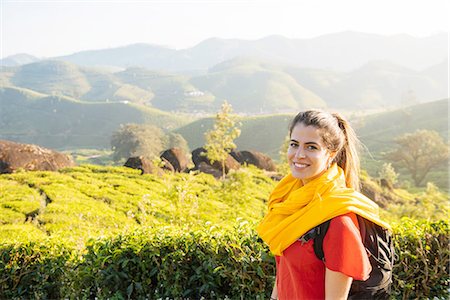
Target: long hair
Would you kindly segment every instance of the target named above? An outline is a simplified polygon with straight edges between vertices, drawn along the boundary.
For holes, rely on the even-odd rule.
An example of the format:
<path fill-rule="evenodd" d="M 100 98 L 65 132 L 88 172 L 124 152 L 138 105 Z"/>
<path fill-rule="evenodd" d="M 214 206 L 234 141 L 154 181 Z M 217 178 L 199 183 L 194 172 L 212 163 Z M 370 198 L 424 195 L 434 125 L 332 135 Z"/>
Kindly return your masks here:
<path fill-rule="evenodd" d="M 289 125 L 289 134 L 291 135 L 294 127 L 298 124 L 302 124 L 306 126 L 313 126 L 319 130 L 324 143 L 330 152 L 336 153 L 333 162 L 343 169 L 345 176 L 347 187 L 354 188 L 355 190 L 359 190 L 359 178 L 360 164 L 358 150 L 360 143 L 353 129 L 345 118 L 338 113 L 330 113 L 319 110 L 307 110 L 309 111 L 299 112 Z"/>

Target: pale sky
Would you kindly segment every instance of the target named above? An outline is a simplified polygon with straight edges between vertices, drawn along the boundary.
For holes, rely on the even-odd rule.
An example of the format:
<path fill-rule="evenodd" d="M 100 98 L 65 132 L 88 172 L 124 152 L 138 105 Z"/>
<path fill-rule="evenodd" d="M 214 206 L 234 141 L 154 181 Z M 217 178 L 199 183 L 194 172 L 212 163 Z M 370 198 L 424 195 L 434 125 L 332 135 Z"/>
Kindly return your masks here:
<path fill-rule="evenodd" d="M 418 37 L 422 37 L 449 31 L 450 7 L 448 0 L 298 0 L 294 1 L 284 0 L 212 0 L 194 1 L 188 0 L 144 1 L 116 1 L 80 0 L 76 1 L 58 0 L 43 1 L 35 0 L 0 0 L 0 42 L 0 58 L 19 53 L 26 53 L 40 57 L 47 57 L 70 54 L 82 50 L 101 49 L 127 45 L 135 43 L 145 43 L 161 45 L 177 49 L 192 47 L 203 40 L 211 37 L 249 39 L 253 40 L 274 34 L 292 38 L 308 38 L 348 30 L 386 35 L 405 33 Z"/>

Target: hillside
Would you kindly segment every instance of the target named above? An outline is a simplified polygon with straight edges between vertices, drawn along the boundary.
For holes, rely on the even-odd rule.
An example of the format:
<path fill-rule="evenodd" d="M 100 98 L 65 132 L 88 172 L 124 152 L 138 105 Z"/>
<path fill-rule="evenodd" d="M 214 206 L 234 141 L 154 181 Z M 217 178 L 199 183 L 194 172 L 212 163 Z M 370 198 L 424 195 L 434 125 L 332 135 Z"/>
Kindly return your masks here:
<path fill-rule="evenodd" d="M 192 78 L 191 82 L 203 91 L 208 91 L 215 95 L 219 104 L 226 99 L 237 112 L 256 113 L 265 113 L 289 111 L 303 109 L 309 107 L 322 108 L 327 105 L 321 98 L 303 86 L 293 78 L 284 72 L 283 73 L 277 65 L 270 65 L 261 61 L 247 58 L 239 58 L 217 65 L 209 71 L 207 75 Z"/>
<path fill-rule="evenodd" d="M 340 72 L 323 69 L 302 68 L 251 57 L 238 57 L 215 65 L 205 73 L 191 75 L 152 70 L 140 67 L 131 67 L 124 70 L 114 71 L 107 68 L 80 67 L 72 63 L 54 60 L 38 62 L 17 67 L 4 68 L 0 73 L 0 86 L 24 88 L 55 96 L 66 96 L 89 102 L 119 102 L 126 101 L 166 111 L 195 113 L 200 112 L 210 113 L 216 111 L 225 99 L 232 104 L 236 112 L 249 114 L 260 113 L 270 114 L 297 111 L 305 108 L 324 107 L 354 111 L 373 109 L 389 109 L 442 98 L 447 96 L 446 64 L 442 62 L 422 71 L 416 71 L 385 61 L 372 61 L 351 72 Z"/>
<path fill-rule="evenodd" d="M 411 106 L 396 110 L 364 116 L 354 121 L 356 130 L 360 138 L 365 145 L 374 152 L 380 152 L 390 150 L 392 146 L 391 141 L 396 137 L 402 134 L 415 131 L 418 129 L 436 130 L 444 139 L 448 141 L 448 118 L 449 99 L 443 99 L 437 101 Z"/>
<path fill-rule="evenodd" d="M 279 115 L 274 115 L 250 117 L 243 117 L 238 119 L 242 123 L 241 130 L 241 134 L 236 140 L 237 150 L 256 150 L 267 154 L 278 161 L 279 155 L 279 151 L 283 141 L 288 132 L 288 124 L 294 115 L 282 114 Z M 205 118 L 193 122 L 187 125 L 175 130 L 175 132 L 181 134 L 186 140 L 191 150 L 203 146 L 205 142 L 204 137 L 204 133 L 212 128 L 214 122 L 214 118 Z"/>
<path fill-rule="evenodd" d="M 265 200 L 276 183 L 257 169 L 242 170 L 228 176 L 228 180 L 222 181 L 216 180 L 212 175 L 200 174 L 167 174 L 163 176 L 149 175 L 140 175 L 140 171 L 123 167 L 102 167 L 85 165 L 79 167 L 69 168 L 59 172 L 26 172 L 0 176 L 1 191 L 0 196 L 0 240 L 16 241 L 45 239 L 49 237 L 68 244 L 77 245 L 83 244 L 90 238 L 114 236 L 122 232 L 132 232 L 139 228 L 146 228 L 170 226 L 174 228 L 204 228 L 208 223 L 225 228 L 232 228 L 238 219 L 254 222 L 262 217 L 266 209 Z M 235 190 L 236 183 L 240 186 L 240 190 Z"/>
<path fill-rule="evenodd" d="M 99 167 L 86 165 L 53 172 L 24 172 L 0 175 L 0 252 L 2 259 L 0 266 L 0 299 L 30 298 L 49 299 L 95 298 L 102 299 L 179 299 L 263 299 L 272 291 L 275 271 L 275 261 L 267 246 L 256 233 L 255 228 L 266 212 L 268 195 L 276 183 L 255 168 L 243 168 L 228 175 L 225 180 L 217 180 L 210 175 L 192 173 L 188 174 L 139 175 L 139 171 L 122 167 Z M 429 191 L 412 194 L 401 189 L 388 192 L 396 197 L 386 201 L 391 207 L 381 210 L 384 220 L 389 220 L 393 230 L 393 243 L 398 260 L 394 267 L 393 296 L 420 299 L 427 297 L 444 298 L 447 293 L 448 237 L 449 232 L 447 219 L 448 203 L 446 196 L 438 191 Z M 385 196 L 387 191 L 374 184 Z M 422 285 L 424 278 L 429 285 Z"/>
<path fill-rule="evenodd" d="M 372 152 L 379 152 L 388 150 L 392 145 L 391 143 L 395 137 L 407 132 L 412 132 L 418 129 L 436 130 L 447 139 L 448 135 L 448 99 L 446 99 L 408 107 L 401 109 L 368 115 L 363 117 L 355 117 L 355 119 L 351 120 L 360 139 Z M 283 114 L 279 115 L 270 115 L 250 117 L 240 117 L 241 126 L 241 135 L 236 141 L 237 146 L 242 150 L 253 149 L 266 153 L 275 158 L 278 156 L 278 150 L 281 144 L 288 132 L 288 125 L 294 114 Z M 198 120 L 191 123 L 176 130 L 176 132 L 181 134 L 188 142 L 191 150 L 204 144 L 203 134 L 212 128 L 213 120 L 212 118 Z"/>
<path fill-rule="evenodd" d="M 118 129 L 121 123 L 143 123 L 152 124 L 167 130 L 174 129 L 191 121 L 191 117 L 178 116 L 147 107 L 125 103 L 101 103 L 85 102 L 62 96 L 50 96 L 34 92 L 29 90 L 9 87 L 11 88 L 0 88 L 0 138 L 25 143 L 34 143 L 45 147 L 61 149 L 82 148 L 110 148 L 110 139 L 112 132 Z"/>
<path fill-rule="evenodd" d="M 153 96 L 148 104 L 165 111 L 182 111 L 211 110 L 211 103 L 216 99 L 211 93 L 205 93 L 198 91 L 197 87 L 191 84 L 188 77 L 183 75 L 159 71 L 153 71 L 142 68 L 129 68 L 121 72 L 114 74 L 123 82 L 143 89 L 152 91 Z"/>
<path fill-rule="evenodd" d="M 357 134 L 366 149 L 362 154 L 363 166 L 371 176 L 376 176 L 384 161 L 381 154 L 386 151 L 391 150 L 394 145 L 394 139 L 399 135 L 419 129 L 435 130 L 448 142 L 448 99 L 444 99 L 401 109 L 368 115 L 363 117 L 355 117 L 350 120 L 354 125 Z M 294 115 L 286 114 L 270 115 L 252 117 L 240 117 L 241 127 L 241 136 L 236 140 L 237 150 L 256 150 L 267 154 L 277 161 L 280 157 L 279 151 L 288 131 L 288 125 Z M 214 120 L 210 118 L 197 120 L 174 131 L 180 133 L 188 142 L 191 150 L 204 145 L 204 133 L 212 128 Z M 444 165 L 432 171 L 427 180 L 432 181 L 442 188 L 448 189 L 448 167 Z M 402 171 L 401 180 L 409 178 L 406 172 Z"/>

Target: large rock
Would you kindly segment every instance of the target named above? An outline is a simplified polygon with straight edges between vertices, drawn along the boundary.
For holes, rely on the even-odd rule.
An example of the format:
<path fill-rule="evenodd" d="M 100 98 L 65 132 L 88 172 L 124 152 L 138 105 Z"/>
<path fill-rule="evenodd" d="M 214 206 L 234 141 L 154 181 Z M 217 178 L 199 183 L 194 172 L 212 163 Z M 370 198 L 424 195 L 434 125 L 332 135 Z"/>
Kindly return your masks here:
<path fill-rule="evenodd" d="M 67 155 L 45 148 L 31 144 L 23 144 L 4 140 L 0 140 L 0 173 L 11 173 L 19 169 L 23 169 L 29 171 L 55 171 L 62 168 L 73 166 L 75 165 L 72 159 Z"/>
<path fill-rule="evenodd" d="M 141 174 L 162 174 L 162 170 L 156 166 L 148 159 L 142 156 L 138 156 L 136 157 L 132 157 L 128 158 L 124 165 L 126 167 L 141 170 Z"/>
<path fill-rule="evenodd" d="M 223 176 L 222 171 L 219 170 L 204 162 L 200 162 L 197 169 L 201 172 L 204 173 L 213 175 L 215 178 L 219 178 Z"/>
<path fill-rule="evenodd" d="M 246 164 L 250 164 L 256 166 L 257 168 L 272 172 L 276 172 L 276 166 L 272 159 L 266 155 L 260 152 L 256 151 L 247 151 L 243 150 L 245 151 L 240 151 L 236 154 L 234 155 L 240 160 L 238 160 L 241 165 Z"/>
<path fill-rule="evenodd" d="M 181 148 L 175 147 L 164 151 L 161 155 L 160 158 L 164 160 L 169 162 L 173 168 L 175 172 L 183 172 L 187 169 L 188 163 L 188 159 L 185 153 Z"/>
<path fill-rule="evenodd" d="M 204 163 L 221 172 L 222 172 L 222 162 L 216 161 L 213 163 L 209 162 L 211 161 L 206 157 L 206 150 L 202 147 L 201 147 L 192 151 L 192 160 L 195 166 L 195 168 L 193 169 L 199 170 L 200 163 Z M 225 173 L 228 173 L 231 169 L 235 170 L 239 169 L 240 165 L 238 161 L 237 161 L 230 155 L 229 154 L 227 158 L 225 161 Z"/>

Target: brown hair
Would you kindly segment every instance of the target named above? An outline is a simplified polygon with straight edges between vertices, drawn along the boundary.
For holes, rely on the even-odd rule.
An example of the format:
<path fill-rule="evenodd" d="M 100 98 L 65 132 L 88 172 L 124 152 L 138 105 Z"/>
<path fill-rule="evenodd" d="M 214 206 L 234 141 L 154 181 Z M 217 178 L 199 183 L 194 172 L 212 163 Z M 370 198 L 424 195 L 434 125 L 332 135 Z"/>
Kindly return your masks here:
<path fill-rule="evenodd" d="M 343 169 L 345 175 L 347 187 L 350 187 L 359 190 L 359 177 L 360 163 L 358 153 L 359 142 L 354 131 L 347 120 L 338 113 L 330 113 L 319 110 L 310 110 L 298 113 L 289 126 L 289 134 L 291 135 L 294 127 L 299 123 L 308 126 L 313 126 L 320 130 L 323 141 L 329 151 L 336 153 L 336 155 L 333 160 L 337 165 Z"/>

